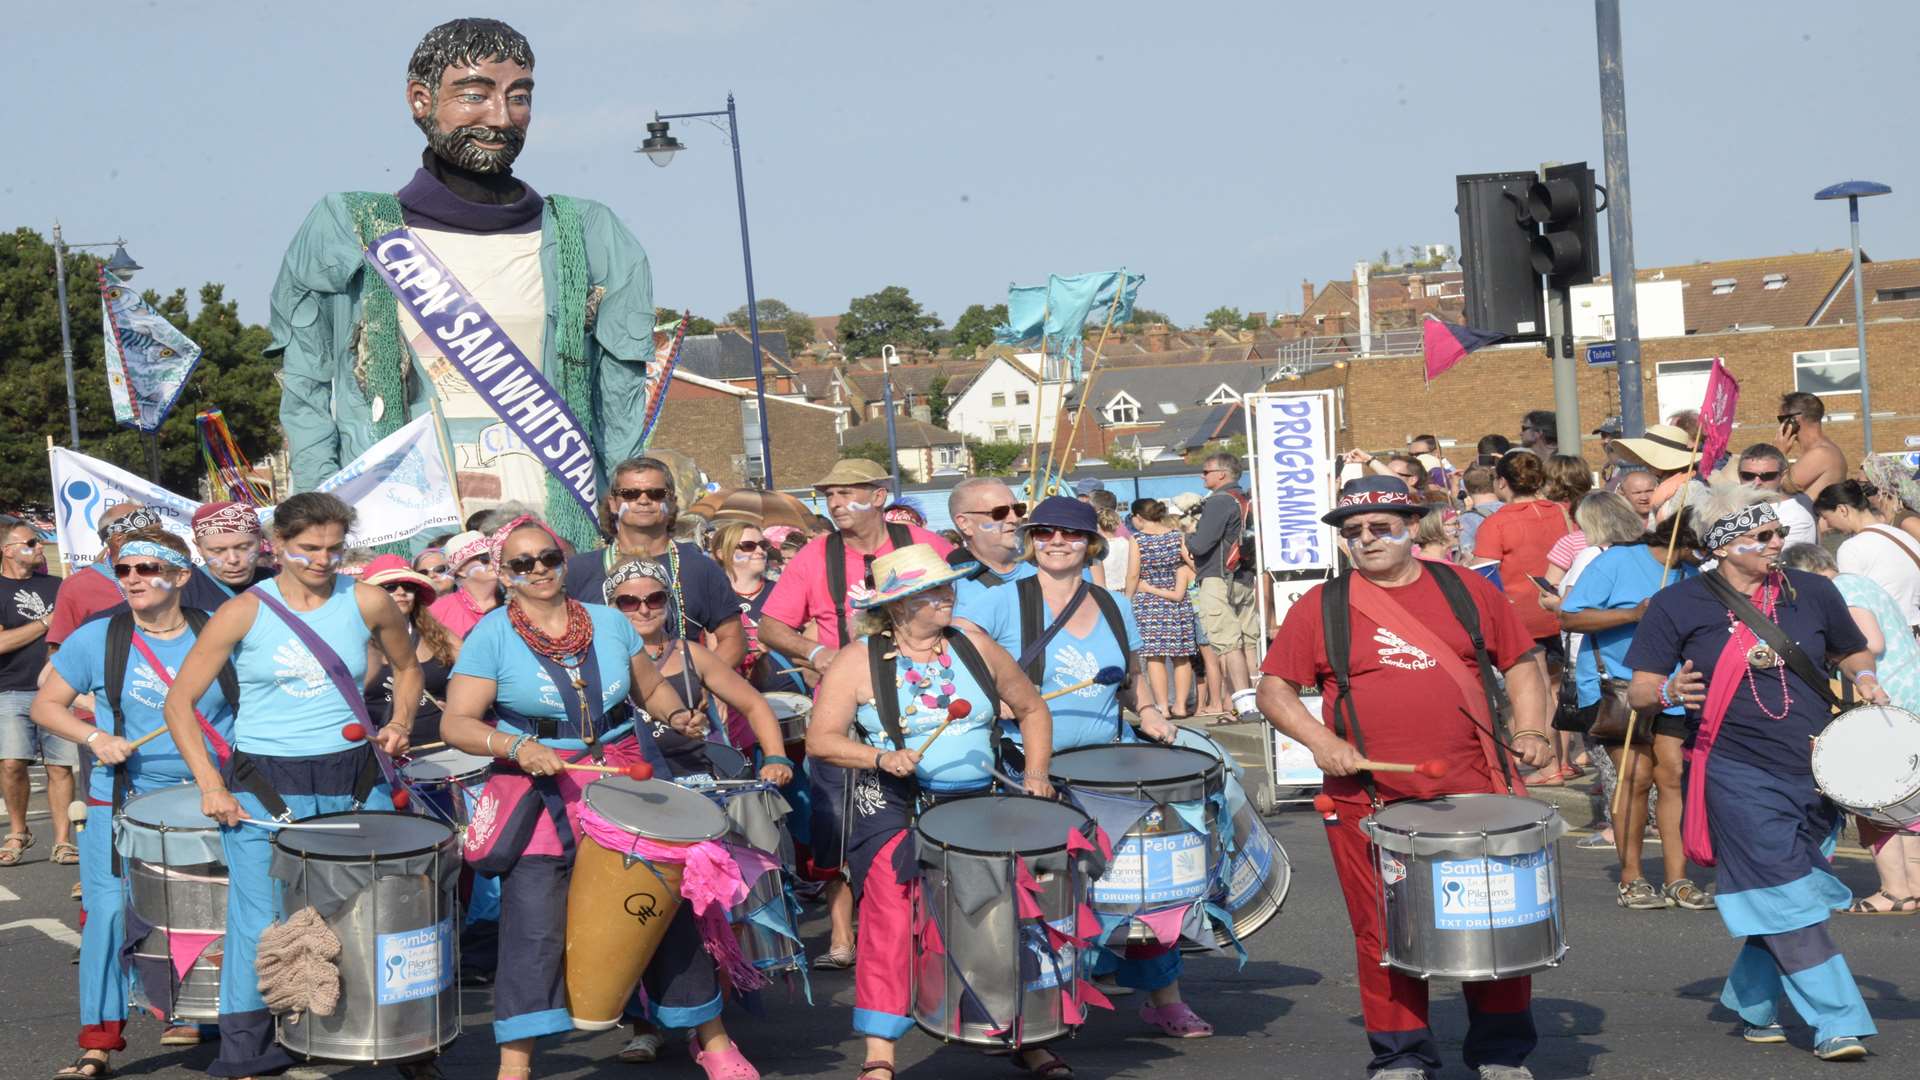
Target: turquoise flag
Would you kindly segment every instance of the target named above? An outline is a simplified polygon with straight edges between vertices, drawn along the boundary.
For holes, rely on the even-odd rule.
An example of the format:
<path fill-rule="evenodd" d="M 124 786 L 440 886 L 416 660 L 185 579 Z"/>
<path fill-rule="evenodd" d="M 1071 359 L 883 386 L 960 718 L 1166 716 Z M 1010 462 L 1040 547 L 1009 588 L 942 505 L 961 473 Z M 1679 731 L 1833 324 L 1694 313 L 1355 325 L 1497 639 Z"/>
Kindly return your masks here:
<path fill-rule="evenodd" d="M 996 328 L 996 342 L 1012 346 L 1040 342 L 1049 357 L 1068 361 L 1071 377 L 1077 380 L 1082 373 L 1082 341 L 1087 327 L 1105 327 L 1110 309 L 1114 324 L 1130 321 L 1138 290 L 1145 278 L 1122 270 L 1069 276 L 1050 275 L 1045 286 L 1009 286 L 1008 323 Z"/>

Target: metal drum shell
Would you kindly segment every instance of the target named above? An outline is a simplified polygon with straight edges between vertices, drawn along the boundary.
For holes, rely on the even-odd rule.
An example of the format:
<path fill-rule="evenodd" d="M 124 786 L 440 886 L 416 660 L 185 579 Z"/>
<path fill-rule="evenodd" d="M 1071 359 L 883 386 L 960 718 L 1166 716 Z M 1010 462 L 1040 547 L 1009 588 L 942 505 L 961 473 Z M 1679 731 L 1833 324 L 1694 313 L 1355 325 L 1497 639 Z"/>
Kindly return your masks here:
<path fill-rule="evenodd" d="M 220 1011 L 219 985 L 223 958 L 223 941 L 210 944 L 189 969 L 184 978 L 176 978 L 166 931 L 156 929 L 140 942 L 132 956 L 132 970 L 135 977 L 129 983 L 135 1006 L 161 1012 L 166 1019 L 216 1022 Z M 167 980 L 172 997 L 170 1007 L 147 990 L 149 980 Z"/>
<path fill-rule="evenodd" d="M 749 895 L 727 913 L 745 958 L 765 972 L 790 972 L 805 969 L 807 955 L 798 935 L 798 919 L 786 880 L 795 867 L 795 851 L 785 818 L 792 810 L 776 786 L 765 782 L 735 783 L 718 787 L 694 787 L 721 808 L 728 821 L 727 842 L 759 851 L 773 858 L 778 865 L 749 883 Z M 777 932 L 750 918 L 751 913 L 766 908 L 777 910 L 791 936 Z"/>
<path fill-rule="evenodd" d="M 1222 883 L 1213 900 L 1232 916 L 1233 937 L 1243 941 L 1265 927 L 1281 911 L 1291 886 L 1291 861 L 1282 845 L 1267 828 L 1261 815 L 1244 790 L 1241 767 L 1219 743 L 1197 728 L 1178 727 L 1174 744 L 1208 753 L 1225 764 L 1225 799 L 1233 830 L 1233 850 L 1227 854 Z M 1209 920 L 1215 945 L 1192 942 L 1182 943 L 1183 952 L 1208 952 L 1231 945 L 1230 938 Z"/>
<path fill-rule="evenodd" d="M 1839 714 L 1813 741 L 1811 768 L 1817 788 L 1830 799 L 1850 812 L 1894 830 L 1910 830 L 1920 827 L 1920 716 L 1891 706 L 1861 706 Z"/>
<path fill-rule="evenodd" d="M 458 962 L 459 910 L 456 891 L 462 856 L 452 826 L 416 815 L 383 811 L 359 811 L 317 815 L 304 821 L 372 820 L 408 830 L 409 839 L 391 850 L 370 850 L 374 838 L 361 833 L 281 830 L 275 837 L 276 859 L 295 859 L 300 870 L 281 877 L 283 914 L 310 905 L 316 879 L 345 874 L 347 867 L 366 866 L 374 878 L 325 920 L 340 942 L 341 1000 L 331 1016 L 276 1017 L 276 1039 L 291 1055 L 312 1060 L 356 1064 L 402 1063 L 435 1055 L 459 1035 L 461 1026 Z M 421 996 L 381 1004 L 383 970 L 379 957 L 388 940 L 430 933 L 438 949 L 438 988 Z M 382 874 L 382 865 L 423 860 L 425 871 Z"/>
<path fill-rule="evenodd" d="M 1381 879 L 1384 934 L 1381 963 L 1423 979 L 1442 978 L 1479 981 L 1527 975 L 1558 966 L 1567 951 L 1557 841 L 1567 827 L 1553 806 L 1535 799 L 1483 793 L 1394 803 L 1361 823 L 1375 845 Z M 1435 878 L 1448 878 L 1446 864 L 1517 858 L 1539 853 L 1545 866 L 1533 868 L 1536 906 L 1544 906 L 1544 916 L 1519 925 L 1493 926 L 1491 899 L 1486 910 L 1486 927 L 1441 929 L 1442 898 Z M 1495 894 L 1490 865 L 1482 861 L 1488 897 Z M 1478 913 L 1470 907 L 1461 909 L 1461 921 L 1471 921 Z M 1514 897 L 1517 908 L 1519 868 L 1515 870 Z M 1543 881 L 1550 895 L 1543 900 L 1537 895 Z M 1455 877 L 1470 883 L 1471 873 Z"/>
<path fill-rule="evenodd" d="M 452 747 L 445 747 L 415 757 L 399 768 L 402 779 L 420 796 L 420 811 L 447 821 L 458 830 L 464 830 L 470 819 L 470 801 L 489 776 L 494 759 L 464 752 Z"/>
<path fill-rule="evenodd" d="M 774 713 L 784 743 L 789 746 L 804 742 L 807 727 L 812 707 L 812 699 L 806 695 L 789 691 L 770 691 L 763 695 Z"/>
<path fill-rule="evenodd" d="M 914 838 L 922 873 L 916 896 L 915 923 L 931 922 L 941 939 L 942 953 L 928 956 L 916 938 L 909 979 L 914 1021 L 930 1034 L 947 1041 L 998 1047 L 1033 1045 L 1074 1032 L 1081 1021 L 1066 1019 L 1067 1004 L 1085 1018 L 1075 979 L 1080 960 L 1078 948 L 1070 944 L 1053 951 L 1046 969 L 1022 942 L 1022 925 L 1013 884 L 1015 853 L 1027 862 L 1042 892 L 1036 899 L 1044 921 L 1071 930 L 1087 887 L 1078 861 L 1066 853 L 1065 830 L 1085 826 L 1087 815 L 1069 805 L 1025 795 L 973 795 L 945 801 L 921 814 Z M 1052 816 L 1060 827 L 1060 841 L 1019 845 L 1020 837 L 1009 836 L 1008 848 L 938 838 L 935 833 L 962 815 L 1011 813 L 1027 828 L 1038 824 L 1038 815 Z M 1001 864 L 1008 887 L 970 912 L 964 911 L 950 886 L 954 859 Z M 959 977 L 947 966 L 950 956 L 966 971 L 968 984 L 992 1015 L 985 1020 L 954 1015 L 963 995 Z M 1038 977 L 1027 980 L 1022 961 L 1032 958 Z M 1007 829 L 990 829 L 995 835 L 1007 835 Z"/>
<path fill-rule="evenodd" d="M 128 799 L 114 819 L 114 847 L 124 860 L 128 908 L 141 920 L 157 928 L 197 933 L 225 933 L 228 877 L 217 823 L 199 813 L 199 790 L 191 783 L 157 789 Z"/>

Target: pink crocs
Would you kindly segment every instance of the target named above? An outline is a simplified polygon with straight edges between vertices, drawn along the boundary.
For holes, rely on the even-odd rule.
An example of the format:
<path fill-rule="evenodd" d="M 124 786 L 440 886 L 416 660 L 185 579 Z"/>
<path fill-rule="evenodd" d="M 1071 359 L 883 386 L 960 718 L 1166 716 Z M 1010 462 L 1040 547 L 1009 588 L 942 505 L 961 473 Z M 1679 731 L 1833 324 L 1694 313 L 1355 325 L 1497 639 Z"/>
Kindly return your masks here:
<path fill-rule="evenodd" d="M 1189 1039 L 1210 1037 L 1213 1033 L 1213 1027 L 1197 1015 L 1184 1002 L 1176 1002 L 1161 1006 L 1147 1006 L 1140 1009 L 1139 1014 L 1143 1021 L 1159 1028 L 1166 1034 L 1175 1038 Z"/>
<path fill-rule="evenodd" d="M 736 1042 L 724 1050 L 711 1052 L 700 1051 L 697 1041 L 692 1041 L 689 1048 L 694 1061 L 701 1066 L 709 1080 L 760 1080 L 760 1073 L 744 1056 Z"/>

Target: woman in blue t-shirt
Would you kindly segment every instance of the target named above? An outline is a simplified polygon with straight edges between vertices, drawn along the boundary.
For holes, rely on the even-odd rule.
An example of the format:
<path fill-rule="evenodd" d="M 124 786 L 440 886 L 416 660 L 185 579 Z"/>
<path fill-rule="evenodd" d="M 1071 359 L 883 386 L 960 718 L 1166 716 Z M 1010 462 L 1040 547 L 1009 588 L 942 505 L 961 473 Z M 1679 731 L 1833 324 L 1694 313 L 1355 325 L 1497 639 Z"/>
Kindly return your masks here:
<path fill-rule="evenodd" d="M 1829 914 L 1852 900 L 1851 891 L 1832 874 L 1826 848 L 1841 824 L 1840 812 L 1814 785 L 1810 743 L 1832 717 L 1826 669 L 1835 666 L 1868 703 L 1887 704 L 1863 636 L 1834 584 L 1823 577 L 1777 566 L 1785 531 L 1764 491 L 1716 484 L 1694 509 L 1694 529 L 1719 563 L 1714 570 L 1661 590 L 1649 601 L 1625 660 L 1633 672 L 1628 701 L 1639 711 L 1683 705 L 1702 714 L 1686 776 L 1688 809 L 1683 825 L 1688 858 L 1718 867 L 1717 910 L 1731 935 L 1745 940 L 1720 999 L 1744 1020 L 1747 1042 L 1785 1043 L 1777 1006 L 1783 991 L 1815 1030 L 1815 1053 L 1825 1060 L 1851 1060 L 1867 1055 L 1861 1039 L 1877 1032 L 1854 979 L 1827 926 Z M 1808 681 L 1782 653 L 1793 646 L 1805 656 Z M 1755 633 L 1749 619 L 1781 642 L 1778 647 Z"/>
<path fill-rule="evenodd" d="M 1028 742 L 1026 792 L 1046 798 L 1053 793 L 1047 775 L 1052 743 L 1049 710 L 1008 653 L 983 632 L 953 627 L 954 583 L 975 570 L 975 563 L 952 566 L 928 544 L 912 544 L 881 556 L 873 564 L 874 590 L 852 600 L 864 613 L 855 629 L 862 636 L 831 660 L 819 686 L 807 732 L 807 756 L 855 771 L 845 853 L 859 909 L 854 1028 L 866 1038 L 862 1080 L 892 1080 L 896 1041 L 911 1029 L 909 983 L 913 944 L 909 882 L 895 865 L 896 855 L 921 805 L 944 797 L 986 790 L 993 778 L 994 696 L 1009 707 Z M 1042 1047 L 1023 1050 L 1019 1060 L 1032 1071 L 1051 1077 L 1070 1072 L 1061 1059 Z M 950 722 L 922 753 L 955 701 L 967 701 L 971 712 Z M 892 674 L 891 684 L 875 685 L 874 663 Z"/>
<path fill-rule="evenodd" d="M 1054 496 L 1041 501 L 1020 528 L 1024 544 L 1022 558 L 1037 568 L 1030 580 L 985 591 L 965 614 L 1012 654 L 1043 693 L 1067 689 L 1112 668 L 1126 674 L 1119 683 L 1086 685 L 1050 700 L 1054 752 L 1120 741 L 1136 741 L 1134 729 L 1123 720 L 1123 708 L 1133 710 L 1140 718 L 1140 733 L 1158 742 L 1172 742 L 1176 729 L 1156 703 L 1136 696 L 1141 639 L 1128 598 L 1084 581 L 1084 569 L 1104 557 L 1105 543 L 1094 508 L 1073 498 Z M 1137 944 L 1118 952 L 1103 946 L 1096 952 L 1094 970 L 1125 989 L 1147 991 L 1150 1002 L 1140 1012 L 1145 1021 L 1178 1038 L 1206 1037 L 1213 1029 L 1182 1000 L 1179 982 L 1183 958 L 1174 944 Z M 1126 640 L 1118 639 L 1110 624 L 1109 609 L 1118 613 Z M 1023 627 L 1038 626 L 1040 641 L 1027 641 Z M 1056 628 L 1061 613 L 1072 604 L 1072 616 Z"/>
<path fill-rule="evenodd" d="M 564 925 L 573 858 L 548 808 L 536 808 L 534 826 L 515 851 L 503 850 L 502 827 L 513 815 L 513 805 L 491 805 L 496 798 L 543 801 L 548 794 L 570 807 L 595 775 L 565 769 L 568 760 L 586 760 L 593 751 L 611 765 L 640 759 L 628 701 L 638 701 L 684 736 L 704 736 L 705 721 L 681 704 L 645 655 L 640 638 L 621 614 L 608 606 L 580 604 L 564 592 L 565 555 L 549 527 L 524 515 L 495 532 L 492 560 L 507 591 L 508 603 L 487 613 L 466 636 L 453 670 L 441 724 L 441 736 L 454 748 L 495 758 L 494 776 L 467 831 L 466 852 L 479 871 L 499 876 L 500 923 L 493 1026 L 501 1077 L 526 1077 L 530 1071 L 535 1038 L 573 1030 L 564 985 Z M 710 1072 L 722 1067 L 751 1071 L 719 1023 L 717 989 L 707 1018 L 691 1017 L 697 1028 L 696 1057 Z"/>
<path fill-rule="evenodd" d="M 125 931 L 123 876 L 115 873 L 112 847 L 116 780 L 123 778 L 122 799 L 187 782 L 191 775 L 180 753 L 165 735 L 134 749 L 133 742 L 165 727 L 162 709 L 168 685 L 185 660 L 197 636 L 181 606 L 181 591 L 193 572 L 186 543 L 173 534 L 157 532 L 123 544 L 112 564 L 131 613 L 84 623 L 63 642 L 32 705 L 32 718 L 42 729 L 92 751 L 97 761 L 86 793 L 87 827 L 79 835 L 84 923 L 79 964 L 80 1057 L 56 1076 L 85 1078 L 109 1075 L 111 1054 L 125 1049 L 124 1028 L 130 986 L 120 952 Z M 198 714 L 223 742 L 232 736 L 232 705 L 216 685 L 198 698 Z M 116 702 L 108 692 L 107 645 L 115 631 L 128 633 L 129 651 Z M 162 1032 L 163 1045 L 197 1043 L 198 1027 L 184 1024 Z M 82 693 L 94 695 L 94 723 L 78 719 L 71 706 Z M 205 623 L 206 612 L 195 612 L 194 622 Z M 167 1000 L 167 994 L 151 993 L 149 1000 Z"/>
<path fill-rule="evenodd" d="M 275 1041 L 273 1019 L 258 988 L 256 954 L 259 935 L 281 913 L 271 872 L 273 829 L 242 824 L 285 815 L 295 820 L 354 809 L 388 810 L 393 804 L 373 746 L 390 755 L 404 753 L 423 682 L 404 620 L 384 591 L 337 573 L 355 512 L 334 495 L 306 491 L 278 504 L 273 522 L 279 574 L 224 603 L 199 635 L 166 697 L 163 715 L 201 794 L 201 812 L 220 822 L 229 876 L 227 923 L 221 981 L 220 1054 L 208 1070 L 212 1076 L 243 1077 L 285 1069 L 293 1060 Z M 239 684 L 232 755 L 218 768 L 199 737 L 193 708 L 231 662 Z M 365 726 L 361 688 L 369 658 L 369 641 L 393 668 L 396 700 L 390 722 L 368 742 L 346 737 L 351 724 Z"/>

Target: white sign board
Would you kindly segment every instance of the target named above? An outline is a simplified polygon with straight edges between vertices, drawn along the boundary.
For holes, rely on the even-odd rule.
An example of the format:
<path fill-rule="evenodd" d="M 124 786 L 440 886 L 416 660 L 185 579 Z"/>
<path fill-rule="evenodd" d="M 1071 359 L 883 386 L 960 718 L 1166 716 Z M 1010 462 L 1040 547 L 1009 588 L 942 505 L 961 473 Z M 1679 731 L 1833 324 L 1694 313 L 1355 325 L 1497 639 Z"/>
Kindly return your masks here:
<path fill-rule="evenodd" d="M 1316 764 L 1313 754 L 1302 744 L 1269 727 L 1268 734 L 1271 740 L 1272 782 L 1273 788 L 1316 788 L 1321 786 L 1324 776 Z M 1301 703 L 1315 719 L 1321 716 L 1322 700 L 1319 695 L 1301 694 Z"/>
<path fill-rule="evenodd" d="M 1332 506 L 1333 446 L 1332 432 L 1333 390 L 1247 394 L 1243 401 L 1248 417 L 1248 462 L 1252 479 L 1251 490 L 1263 572 L 1306 571 L 1332 573 L 1338 568 L 1332 529 L 1319 520 Z"/>

